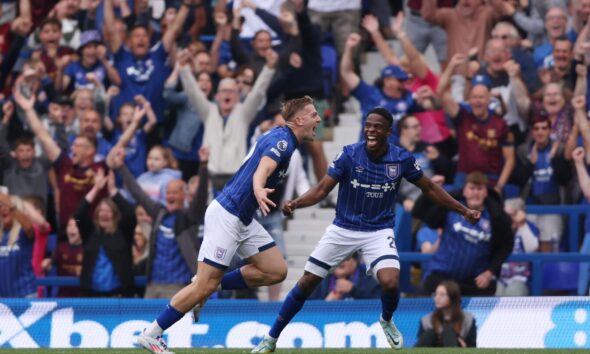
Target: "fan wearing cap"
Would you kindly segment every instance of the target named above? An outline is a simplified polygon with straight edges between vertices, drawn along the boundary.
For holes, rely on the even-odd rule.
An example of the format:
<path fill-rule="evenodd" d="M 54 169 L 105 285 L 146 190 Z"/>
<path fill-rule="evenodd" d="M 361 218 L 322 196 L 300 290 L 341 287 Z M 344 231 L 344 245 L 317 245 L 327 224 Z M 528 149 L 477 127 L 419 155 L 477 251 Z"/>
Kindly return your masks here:
<path fill-rule="evenodd" d="M 104 0 L 104 15 L 105 29 L 111 33 L 104 39 L 114 57 L 114 65 L 121 77 L 121 87 L 120 94 L 114 98 L 111 107 L 111 112 L 118 112 L 121 106 L 127 102 L 133 102 L 135 96 L 141 95 L 147 99 L 151 104 L 159 122 L 164 120 L 165 103 L 162 94 L 166 78 L 171 73 L 170 58 L 176 58 L 176 49 L 175 40 L 185 21 L 189 12 L 189 7 L 195 4 L 196 0 L 184 0 L 173 22 L 162 35 L 161 40 L 154 45 L 150 46 L 151 29 L 145 24 L 136 24 L 128 30 L 124 46 L 121 36 L 117 32 L 113 0 Z"/>
<path fill-rule="evenodd" d="M 356 74 L 353 69 L 352 52 L 355 47 L 359 45 L 361 38 L 359 34 L 353 33 L 348 37 L 340 66 L 340 74 L 348 86 L 352 91 L 352 95 L 358 99 L 361 105 L 362 116 L 363 118 L 362 127 L 369 111 L 376 106 L 380 106 L 390 111 L 394 116 L 395 122 L 405 115 L 423 110 L 418 102 L 414 99 L 413 95 L 405 86 L 405 81 L 409 79 L 409 75 L 397 65 L 389 65 L 382 70 L 380 78 L 375 85 L 369 85 Z M 399 133 L 394 129 L 388 140 L 395 145 L 399 143 Z"/>
<path fill-rule="evenodd" d="M 464 64 L 467 58 L 464 54 L 455 54 L 441 77 L 439 88 L 443 107 L 448 116 L 454 120 L 456 130 L 459 158 L 455 186 L 462 187 L 466 175 L 472 172 L 479 171 L 487 175 L 490 185 L 500 192 L 507 183 L 515 164 L 514 137 L 503 118 L 490 111 L 489 106 L 491 99 L 491 94 L 490 90 L 491 82 L 487 76 L 481 75 L 474 77 L 468 100 L 468 103 L 460 104 L 454 101 L 450 91 L 450 75 L 460 65 Z"/>
<path fill-rule="evenodd" d="M 95 89 L 98 84 L 106 87 L 110 84 L 121 85 L 121 79 L 117 71 L 108 60 L 106 50 L 102 42 L 99 32 L 95 30 L 89 30 L 83 32 L 81 36 L 81 40 L 78 52 L 80 59 L 69 63 L 65 67 L 62 65 L 58 67 L 56 79 L 56 88 L 60 91 L 72 91 L 81 88 Z"/>

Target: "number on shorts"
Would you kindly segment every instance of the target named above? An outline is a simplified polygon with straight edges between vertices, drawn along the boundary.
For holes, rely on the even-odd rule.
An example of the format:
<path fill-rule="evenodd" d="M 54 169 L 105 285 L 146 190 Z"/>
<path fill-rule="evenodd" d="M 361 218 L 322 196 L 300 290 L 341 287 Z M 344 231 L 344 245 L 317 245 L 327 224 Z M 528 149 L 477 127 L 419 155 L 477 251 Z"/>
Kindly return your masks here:
<path fill-rule="evenodd" d="M 394 248 L 394 238 L 393 236 L 389 236 L 387 237 L 388 241 L 390 238 L 391 242 L 390 241 L 389 245 L 390 248 Z"/>

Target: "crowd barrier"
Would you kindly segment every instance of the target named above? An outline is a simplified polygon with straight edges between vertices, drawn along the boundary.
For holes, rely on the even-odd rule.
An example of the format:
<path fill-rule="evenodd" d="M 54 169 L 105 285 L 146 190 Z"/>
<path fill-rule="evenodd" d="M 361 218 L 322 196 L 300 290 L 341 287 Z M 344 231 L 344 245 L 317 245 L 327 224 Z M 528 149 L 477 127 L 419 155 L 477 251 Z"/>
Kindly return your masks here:
<path fill-rule="evenodd" d="M 50 300 L 0 299 L 0 348 L 124 348 L 133 347 L 136 337 L 164 307 L 167 301 L 158 300 L 110 299 L 68 299 Z M 474 314 L 478 328 L 477 347 L 512 348 L 590 348 L 590 299 L 583 297 L 529 297 L 525 298 L 478 298 L 464 299 L 464 309 Z M 335 301 L 309 301 L 283 333 L 278 343 L 278 348 L 362 348 L 389 347 L 378 321 L 381 306 L 379 300 Z M 269 329 L 276 316 L 280 303 L 245 300 L 211 300 L 203 309 L 199 323 L 194 323 L 188 314 L 165 333 L 171 348 L 206 347 L 250 348 L 254 346 Z M 420 317 L 432 311 L 433 303 L 432 299 L 407 299 L 403 298 L 394 317 L 395 323 L 403 334 L 406 348 L 415 345 Z"/>
<path fill-rule="evenodd" d="M 554 262 L 590 262 L 590 255 L 575 253 L 532 253 L 530 254 L 523 254 L 511 255 L 509 258 L 510 261 L 522 261 L 531 262 L 532 270 L 531 282 L 530 286 L 531 290 L 531 295 L 538 296 L 543 294 L 543 267 L 545 263 Z M 79 286 L 79 278 L 75 277 L 68 277 L 50 276 L 36 279 L 37 285 L 44 286 Z M 408 270 L 409 263 L 418 262 L 424 262 L 429 260 L 433 256 L 430 254 L 423 254 L 415 252 L 400 252 L 400 260 L 403 265 L 402 269 Z M 146 276 L 139 276 L 135 278 L 135 283 L 141 286 L 146 284 Z M 402 287 L 402 291 L 410 292 L 416 289 L 409 289 Z"/>

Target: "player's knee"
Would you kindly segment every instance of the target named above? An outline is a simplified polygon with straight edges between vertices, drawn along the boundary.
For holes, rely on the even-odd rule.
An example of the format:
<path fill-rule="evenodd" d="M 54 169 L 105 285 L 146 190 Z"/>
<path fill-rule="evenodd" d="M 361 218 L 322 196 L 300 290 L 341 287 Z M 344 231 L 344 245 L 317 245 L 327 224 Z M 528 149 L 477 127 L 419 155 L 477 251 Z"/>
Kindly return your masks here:
<path fill-rule="evenodd" d="M 282 282 L 286 279 L 288 271 L 286 264 L 279 266 L 274 269 L 270 275 L 270 279 L 272 283 L 272 284 L 276 284 Z"/>
<path fill-rule="evenodd" d="M 314 291 L 317 286 L 322 280 L 323 279 L 313 274 L 306 272 L 299 280 L 297 284 L 302 291 L 309 294 Z"/>
<path fill-rule="evenodd" d="M 387 292 L 394 292 L 398 290 L 399 284 L 399 273 L 397 272 L 392 272 L 394 273 L 389 273 L 385 276 L 380 277 L 380 284 L 383 290 Z"/>

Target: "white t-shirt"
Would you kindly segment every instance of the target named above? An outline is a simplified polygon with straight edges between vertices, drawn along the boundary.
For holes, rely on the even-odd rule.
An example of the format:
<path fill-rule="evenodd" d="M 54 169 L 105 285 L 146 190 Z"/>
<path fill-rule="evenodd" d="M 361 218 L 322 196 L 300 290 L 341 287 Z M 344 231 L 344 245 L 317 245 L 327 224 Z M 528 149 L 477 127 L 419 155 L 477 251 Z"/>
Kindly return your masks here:
<path fill-rule="evenodd" d="M 243 8 L 240 13 L 245 19 L 240 36 L 243 38 L 252 38 L 260 30 L 266 30 L 270 32 L 273 38 L 277 36 L 275 32 L 271 30 L 261 18 L 257 16 L 253 10 L 249 8 Z M 251 0 L 257 7 L 266 11 L 276 16 L 279 16 L 281 4 L 286 0 Z M 233 3 L 234 9 L 240 6 L 241 0 L 235 0 Z"/>
<path fill-rule="evenodd" d="M 309 0 L 308 9 L 320 12 L 332 12 L 344 10 L 357 10 L 361 9 L 361 0 Z"/>

